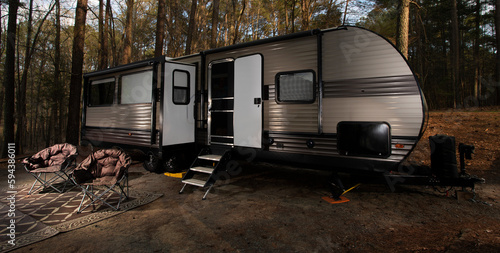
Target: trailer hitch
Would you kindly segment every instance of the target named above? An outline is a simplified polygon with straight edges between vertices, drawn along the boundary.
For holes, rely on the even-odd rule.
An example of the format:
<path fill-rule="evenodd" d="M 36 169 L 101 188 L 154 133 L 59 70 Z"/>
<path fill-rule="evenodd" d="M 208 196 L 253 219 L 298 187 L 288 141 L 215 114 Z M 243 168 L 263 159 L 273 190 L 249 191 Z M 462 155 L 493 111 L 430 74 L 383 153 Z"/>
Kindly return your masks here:
<path fill-rule="evenodd" d="M 474 152 L 475 147 L 472 145 L 468 145 L 461 143 L 459 144 L 460 162 L 460 172 L 461 176 L 463 176 L 467 175 L 465 168 L 465 159 L 470 160 L 472 159 L 472 155 Z"/>

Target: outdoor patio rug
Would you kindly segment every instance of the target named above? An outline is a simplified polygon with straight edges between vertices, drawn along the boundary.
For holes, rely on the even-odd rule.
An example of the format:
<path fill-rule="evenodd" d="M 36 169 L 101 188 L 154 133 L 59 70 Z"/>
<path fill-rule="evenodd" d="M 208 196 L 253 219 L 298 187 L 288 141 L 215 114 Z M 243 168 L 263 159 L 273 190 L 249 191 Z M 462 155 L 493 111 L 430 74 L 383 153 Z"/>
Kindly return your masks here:
<path fill-rule="evenodd" d="M 118 211 L 114 211 L 110 208 L 97 202 L 94 212 L 91 205 L 80 214 L 76 212 L 83 195 L 80 189 L 75 187 L 65 193 L 47 192 L 35 193 L 31 195 L 26 195 L 30 187 L 26 187 L 16 193 L 15 212 L 15 217 L 8 217 L 12 215 L 8 198 L 11 195 L 5 190 L 0 193 L 0 252 L 4 252 L 19 248 L 51 237 L 59 233 L 69 231 L 83 227 L 122 213 L 137 207 L 151 202 L 162 196 L 162 194 L 154 194 L 138 191 L 130 190 L 130 198 L 122 202 Z M 14 246 L 9 243 L 10 223 L 10 219 L 15 219 L 15 244 Z M 107 196 L 108 203 L 117 203 L 118 199 L 117 194 L 112 194 Z"/>

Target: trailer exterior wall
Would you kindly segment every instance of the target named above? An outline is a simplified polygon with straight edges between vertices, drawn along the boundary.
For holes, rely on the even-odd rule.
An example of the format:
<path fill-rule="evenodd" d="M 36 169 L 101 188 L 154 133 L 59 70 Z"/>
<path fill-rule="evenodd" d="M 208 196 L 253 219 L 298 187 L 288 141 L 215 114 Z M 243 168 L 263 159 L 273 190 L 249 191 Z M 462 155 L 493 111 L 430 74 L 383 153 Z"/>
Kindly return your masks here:
<path fill-rule="evenodd" d="M 82 141 L 87 141 L 97 146 L 116 145 L 124 145 L 158 149 L 160 140 L 158 135 L 160 123 L 159 110 L 159 103 L 153 96 L 152 84 L 156 84 L 156 88 L 160 88 L 160 83 L 155 80 L 161 80 L 161 72 L 159 59 L 152 59 L 147 61 L 125 65 L 110 69 L 86 74 L 85 90 L 88 91 L 84 95 L 84 116 L 82 122 Z M 115 78 L 115 97 L 112 105 L 95 106 L 89 105 L 89 90 L 93 82 L 109 78 Z M 133 79 L 130 87 L 136 95 L 142 97 L 148 92 L 147 97 L 151 97 L 151 102 L 145 103 L 121 104 L 118 97 L 121 90 L 119 89 L 120 81 L 120 77 L 140 73 L 148 73 L 157 74 L 156 78 L 150 76 L 137 80 Z M 152 106 L 156 107 L 155 113 Z M 141 81 L 146 79 L 146 83 Z M 153 120 L 153 114 L 156 114 Z"/>
<path fill-rule="evenodd" d="M 273 92 L 276 74 L 280 72 L 284 72 L 308 70 L 313 70 L 317 75 L 317 36 L 311 36 L 280 41 L 276 41 L 268 43 L 209 54 L 206 57 L 207 64 L 213 61 L 228 58 L 236 58 L 257 53 L 261 54 L 264 60 L 263 67 L 263 79 L 264 85 L 264 89 L 269 89 L 271 94 Z M 296 132 L 307 133 L 317 133 L 318 129 L 318 107 L 317 98 L 314 103 L 308 104 L 277 104 L 275 100 L 270 97 L 269 100 L 263 100 L 264 116 L 263 127 L 264 131 Z"/>
<path fill-rule="evenodd" d="M 129 105 L 120 105 L 110 106 L 88 107 L 87 110 L 87 118 L 86 125 L 87 127 L 106 128 L 111 128 L 132 129 L 150 131 L 151 129 L 151 104 L 133 104 Z"/>
<path fill-rule="evenodd" d="M 390 123 L 393 136 L 403 136 L 416 138 L 420 135 L 424 114 L 421 94 L 416 80 L 408 64 L 397 50 L 383 38 L 376 34 L 361 28 L 349 27 L 344 30 L 337 30 L 325 33 L 323 37 L 323 77 L 325 97 L 323 101 L 323 129 L 325 133 L 336 133 L 337 122 L 346 121 L 383 121 Z"/>
<path fill-rule="evenodd" d="M 269 128 L 269 137 L 272 141 L 268 151 L 275 152 L 319 156 L 332 157 L 331 163 L 344 161 L 342 166 L 359 166 L 353 164 L 367 164 L 362 161 L 371 161 L 378 162 L 386 169 L 391 169 L 390 163 L 397 164 L 403 160 L 411 151 L 416 144 L 423 130 L 425 107 L 425 103 L 416 79 L 408 64 L 392 44 L 380 36 L 370 31 L 355 27 L 342 28 L 324 31 L 321 37 L 322 47 L 321 53 L 322 81 L 322 99 L 319 106 L 321 113 L 321 121 L 320 131 L 314 134 L 302 133 L 295 131 L 289 132 L 275 125 L 275 129 Z M 337 124 L 343 121 L 376 122 L 386 122 L 390 124 L 392 137 L 391 155 L 385 158 L 354 156 L 347 156 L 339 154 L 337 147 Z M 272 122 L 277 115 L 286 115 L 285 109 L 300 111 L 305 109 L 300 104 L 287 106 L 289 108 L 280 108 L 280 104 L 273 103 L 276 95 L 274 87 L 271 83 L 269 91 L 269 110 L 265 110 L 265 121 Z M 309 120 L 314 121 L 315 112 L 311 111 Z M 309 147 L 307 143 L 314 143 Z M 353 163 L 358 160 L 362 163 Z M 308 120 L 303 117 L 304 122 Z"/>

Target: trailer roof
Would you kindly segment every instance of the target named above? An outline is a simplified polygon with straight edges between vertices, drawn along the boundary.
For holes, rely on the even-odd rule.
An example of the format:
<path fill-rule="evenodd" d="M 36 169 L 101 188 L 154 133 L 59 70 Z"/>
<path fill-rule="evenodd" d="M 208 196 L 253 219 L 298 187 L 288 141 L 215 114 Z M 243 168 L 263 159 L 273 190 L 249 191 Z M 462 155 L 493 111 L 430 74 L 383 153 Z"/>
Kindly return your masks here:
<path fill-rule="evenodd" d="M 330 31 L 341 30 L 347 29 L 348 26 L 341 26 L 322 30 L 320 29 L 316 29 L 300 32 L 284 35 L 251 41 L 227 46 L 223 47 L 206 50 L 199 53 L 183 56 L 171 59 L 172 60 L 179 60 L 187 58 L 194 57 L 201 55 L 205 55 L 217 53 L 232 50 L 258 45 L 275 42 L 299 38 L 303 37 L 314 36 L 321 33 Z M 165 59 L 167 57 L 165 56 L 158 57 L 136 62 L 109 68 L 107 69 L 95 71 L 84 74 L 84 77 L 92 77 L 135 68 L 140 67 L 152 65 L 154 63 Z"/>

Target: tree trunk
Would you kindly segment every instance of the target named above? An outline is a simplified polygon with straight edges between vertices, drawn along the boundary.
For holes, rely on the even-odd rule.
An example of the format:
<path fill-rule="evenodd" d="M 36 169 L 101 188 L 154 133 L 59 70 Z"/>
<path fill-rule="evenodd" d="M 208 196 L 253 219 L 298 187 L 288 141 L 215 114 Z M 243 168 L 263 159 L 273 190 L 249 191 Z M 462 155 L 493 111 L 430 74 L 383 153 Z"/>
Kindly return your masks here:
<path fill-rule="evenodd" d="M 347 12 L 349 3 L 349 0 L 346 0 L 344 12 L 343 16 L 343 20 L 342 25 L 345 25 L 346 21 Z M 330 5 L 331 7 L 331 4 Z"/>
<path fill-rule="evenodd" d="M 110 32 L 111 43 L 112 57 L 112 66 L 118 66 L 120 61 L 119 61 L 117 41 L 115 35 L 116 34 L 115 31 L 114 19 L 113 15 L 110 15 L 110 27 L 111 25 Z"/>
<path fill-rule="evenodd" d="M 497 95 L 496 100 L 496 104 L 500 106 L 500 0 L 496 0 L 495 3 L 495 28 L 496 46 L 497 50 L 496 57 L 496 70 L 495 72 L 496 90 Z"/>
<path fill-rule="evenodd" d="M 242 8 L 240 12 L 239 13 L 238 18 L 235 17 L 235 19 L 234 23 L 235 23 L 233 39 L 232 44 L 236 44 L 238 42 L 239 38 L 239 31 L 242 18 L 246 8 L 246 0 L 243 0 L 242 3 Z M 234 9 L 236 4 L 235 2 L 235 0 L 233 2 Z M 234 15 L 236 15 L 236 11 L 235 10 Z"/>
<path fill-rule="evenodd" d="M 6 56 L 4 68 L 4 81 L 5 95 L 4 106 L 4 123 L 2 149 L 2 157 L 7 157 L 8 151 L 7 143 L 14 143 L 15 139 L 14 132 L 14 112 L 15 102 L 14 98 L 15 94 L 15 67 L 16 61 L 15 57 L 16 33 L 17 13 L 19 5 L 19 0 L 9 0 L 9 13 L 7 33 L 6 52 Z"/>
<path fill-rule="evenodd" d="M 410 0 L 400 0 L 399 7 L 398 26 L 397 31 L 396 46 L 398 50 L 402 53 L 405 58 L 408 58 L 408 47 L 409 25 L 409 18 Z"/>
<path fill-rule="evenodd" d="M 102 63 L 105 69 L 109 67 L 109 39 L 108 39 L 110 32 L 110 28 L 111 8 L 111 0 L 107 0 L 106 3 L 105 15 L 104 24 L 104 35 L 102 43 Z"/>
<path fill-rule="evenodd" d="M 52 130 L 52 135 L 55 143 L 61 143 L 61 126 L 56 123 L 61 116 L 61 113 L 58 114 L 58 109 L 62 99 L 62 87 L 60 77 L 61 53 L 60 49 L 61 37 L 61 31 L 60 14 L 61 16 L 60 7 L 60 0 L 56 0 L 56 32 L 54 46 L 55 44 L 54 65 L 54 89 L 52 105 L 52 118 L 51 122 L 54 122 L 54 127 L 50 129 Z"/>
<path fill-rule="evenodd" d="M 85 31 L 87 7 L 89 1 L 85 0 L 78 0 L 75 18 L 74 37 L 72 53 L 72 63 L 69 100 L 68 109 L 68 120 L 66 136 L 66 142 L 76 145 L 79 145 L 79 137 L 80 133 L 79 129 L 80 123 L 80 105 L 82 88 L 84 53 Z"/>
<path fill-rule="evenodd" d="M 30 44 L 32 40 L 33 12 L 33 0 L 29 0 L 28 18 L 27 31 L 25 49 L 25 53 L 22 77 L 19 83 L 17 94 L 17 100 L 18 98 L 17 107 L 17 124 L 16 139 L 16 143 L 18 143 L 18 149 L 20 153 L 23 153 L 24 136 L 23 136 L 26 131 L 25 119 L 26 117 L 26 91 L 28 75 L 28 71 L 30 66 L 31 54 L 31 47 L 35 45 Z"/>
<path fill-rule="evenodd" d="M 212 48 L 216 48 L 217 46 L 218 25 L 219 9 L 219 0 L 213 0 L 212 20 L 211 39 L 210 47 Z"/>
<path fill-rule="evenodd" d="M 40 105 L 41 101 L 40 96 L 41 98 L 41 82 L 37 82 L 36 96 L 35 99 L 36 103 L 35 108 L 35 121 L 33 127 L 32 134 L 37 137 L 34 138 L 34 146 L 37 151 L 39 148 L 39 141 L 38 134 L 39 136 L 38 125 L 39 119 L 41 116 L 39 112 Z"/>
<path fill-rule="evenodd" d="M 196 13 L 197 7 L 197 0 L 192 0 L 190 14 L 189 18 L 189 22 L 187 38 L 186 42 L 185 55 L 190 55 L 192 51 L 191 46 L 192 48 L 192 43 L 196 25 L 195 20 Z"/>
<path fill-rule="evenodd" d="M 0 108 L 0 125 L 2 125 L 3 119 L 3 111 L 4 106 L 2 101 L 4 101 L 4 88 L 3 84 L 0 88 L 0 105 L 2 105 L 2 108 Z M 4 38 L 2 36 L 2 33 L 3 29 L 0 29 L 0 38 Z M 0 27 L 4 27 L 2 25 L 2 19 L 0 18 Z M 3 17 L 2 16 L 2 8 L 0 8 L 0 17 Z M 0 46 L 0 49 L 2 53 L 3 51 L 3 46 Z M 0 142 L 1 142 L 3 138 L 0 135 Z M 0 147 L 0 153 L 1 151 L 2 153 L 2 147 Z M 1 156 L 1 152 L 0 154 L 0 158 Z M 1 2 L 0 5 L 1 7 Z"/>
<path fill-rule="evenodd" d="M 51 13 L 55 6 L 55 4 L 51 6 L 51 7 L 45 15 L 40 21 L 35 35 L 32 40 L 32 27 L 33 19 L 32 15 L 33 11 L 33 1 L 31 0 L 29 5 L 28 18 L 27 38 L 26 39 L 24 61 L 23 70 L 21 78 L 18 89 L 17 118 L 18 119 L 17 123 L 16 142 L 18 145 L 19 152 L 22 153 L 25 142 L 24 140 L 26 136 L 26 94 L 28 78 L 28 74 L 30 69 L 31 63 L 33 56 L 34 49 L 36 45 L 44 23 L 50 13 Z"/>
<path fill-rule="evenodd" d="M 126 22 L 125 23 L 125 35 L 124 46 L 121 64 L 127 64 L 131 62 L 132 50 L 132 24 L 133 14 L 134 0 L 127 0 Z"/>
<path fill-rule="evenodd" d="M 302 31 L 304 31 L 309 30 L 309 26 L 310 8 L 311 0 L 301 0 L 301 17 Z"/>
<path fill-rule="evenodd" d="M 99 53 L 98 70 L 102 70 L 107 68 L 107 22 L 106 24 L 107 20 L 108 11 L 107 13 L 108 8 L 106 5 L 106 9 L 104 5 L 104 0 L 99 0 L 99 13 L 98 20 L 99 26 L 98 24 L 99 34 Z"/>
<path fill-rule="evenodd" d="M 477 105 L 480 105 L 481 101 L 481 92 L 480 61 L 479 50 L 480 38 L 480 34 L 481 8 L 481 0 L 476 0 L 476 15 L 475 20 L 474 47 L 473 51 L 474 67 L 474 96 L 479 104 Z"/>
<path fill-rule="evenodd" d="M 459 65 L 460 67 L 459 50 L 459 35 L 458 20 L 457 1 L 453 0 L 451 8 L 451 45 L 452 77 L 453 104 L 454 108 L 457 108 L 458 90 L 460 78 L 460 70 Z"/>
<path fill-rule="evenodd" d="M 166 0 L 159 0 L 158 5 L 157 21 L 156 32 L 155 54 L 155 58 L 163 55 L 164 42 L 165 34 L 166 12 Z M 188 33 L 188 39 L 190 35 Z"/>
<path fill-rule="evenodd" d="M 291 9 L 291 33 L 295 33 L 295 10 L 296 0 L 292 0 Z"/>
<path fill-rule="evenodd" d="M 3 102 L 0 102 L 0 103 L 2 106 L 2 108 L 0 108 L 0 125 L 2 125 L 3 121 L 3 113 L 4 109 L 3 109 L 4 107 Z M 4 98 L 4 88 L 3 84 L 0 88 L 0 101 L 5 101 Z M 2 139 L 0 136 L 0 141 L 1 143 Z M 0 148 L 0 153 L 1 151 L 1 146 Z"/>

